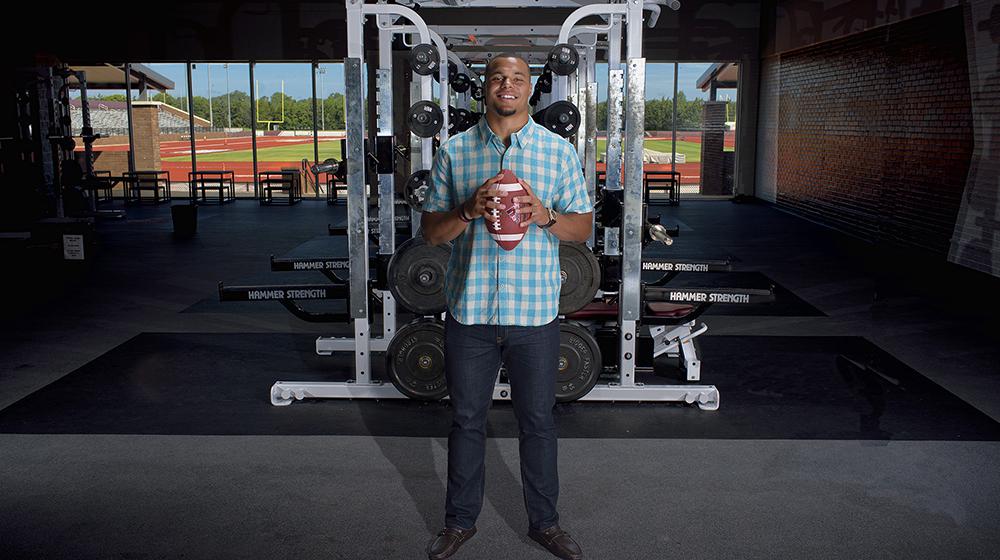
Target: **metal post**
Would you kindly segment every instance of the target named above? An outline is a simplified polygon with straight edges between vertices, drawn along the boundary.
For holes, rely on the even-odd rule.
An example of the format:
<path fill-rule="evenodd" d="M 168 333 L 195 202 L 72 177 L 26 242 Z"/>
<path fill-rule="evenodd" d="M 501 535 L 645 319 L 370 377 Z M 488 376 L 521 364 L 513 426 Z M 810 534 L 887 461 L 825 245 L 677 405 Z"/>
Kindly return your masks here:
<path fill-rule="evenodd" d="M 320 111 L 321 119 L 321 129 L 325 131 L 326 130 L 325 123 L 325 116 L 324 77 L 326 72 L 326 68 L 320 67 L 317 71 L 319 75 Z"/>
<path fill-rule="evenodd" d="M 319 164 L 318 141 L 317 104 L 317 92 L 316 88 L 317 84 L 316 75 L 316 71 L 318 67 L 318 62 L 313 61 L 312 66 L 311 80 L 312 94 L 312 125 L 314 145 L 314 164 Z M 319 173 L 314 173 L 313 182 L 314 192 L 318 197 L 319 189 Z"/>
<path fill-rule="evenodd" d="M 123 70 L 125 77 L 127 128 L 129 141 L 128 162 L 129 173 L 135 173 L 134 143 L 134 135 L 133 112 L 131 90 L 131 67 L 130 63 L 124 63 Z"/>
<path fill-rule="evenodd" d="M 224 67 L 226 71 L 226 85 L 227 93 L 226 91 L 227 107 L 227 128 L 232 128 L 232 120 L 230 96 L 231 90 L 230 91 L 229 70 L 229 64 L 225 62 Z"/>
<path fill-rule="evenodd" d="M 194 119 L 193 90 L 192 87 L 193 82 L 192 73 L 192 63 L 188 62 L 186 66 L 187 74 L 187 92 L 188 102 L 189 126 L 191 153 L 191 169 L 193 173 L 197 173 L 196 150 L 196 145 Z M 190 186 L 190 194 L 193 203 L 194 200 L 194 193 L 193 186 Z M 171 187 L 168 184 L 168 189 Z"/>
<path fill-rule="evenodd" d="M 257 143 L 256 135 L 257 131 L 256 124 L 257 120 L 256 105 L 256 93 L 254 85 L 254 79 L 255 61 L 250 61 L 248 67 L 249 67 L 250 91 L 250 105 L 251 117 L 250 121 L 251 127 L 252 152 L 253 168 L 254 198 L 259 200 L 258 166 Z"/>
<path fill-rule="evenodd" d="M 675 62 L 674 65 L 673 91 L 672 114 L 672 140 L 671 144 L 672 148 L 671 155 L 671 171 L 676 173 L 676 158 L 677 126 L 677 105 L 678 83 L 678 69 L 679 63 Z M 679 181 L 676 187 L 678 191 L 677 195 L 679 199 L 680 189 Z"/>
<path fill-rule="evenodd" d="M 214 121 L 213 104 L 212 97 L 211 74 L 211 64 L 206 62 L 207 73 L 208 95 L 210 128 L 214 128 Z"/>

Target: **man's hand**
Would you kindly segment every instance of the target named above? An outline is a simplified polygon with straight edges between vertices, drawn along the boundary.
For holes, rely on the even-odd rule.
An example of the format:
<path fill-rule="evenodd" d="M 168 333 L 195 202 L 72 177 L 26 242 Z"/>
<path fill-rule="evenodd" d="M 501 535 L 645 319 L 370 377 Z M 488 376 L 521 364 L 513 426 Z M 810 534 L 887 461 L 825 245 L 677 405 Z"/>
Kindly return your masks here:
<path fill-rule="evenodd" d="M 474 193 L 471 198 L 464 202 L 461 209 L 465 217 L 472 219 L 476 219 L 482 217 L 488 221 L 493 219 L 492 212 L 495 209 L 500 210 L 504 209 L 506 205 L 501 202 L 494 202 L 494 198 L 498 197 L 502 198 L 507 196 L 507 192 L 492 187 L 503 178 L 502 172 L 497 175 L 486 180 Z"/>
<path fill-rule="evenodd" d="M 528 194 L 527 196 L 522 196 L 514 197 L 514 201 L 520 204 L 518 213 L 523 215 L 528 214 L 521 218 L 521 227 L 526 226 L 532 223 L 539 225 L 544 225 L 549 222 L 549 215 L 542 203 L 535 195 L 529 184 L 523 179 L 518 180 Z"/>

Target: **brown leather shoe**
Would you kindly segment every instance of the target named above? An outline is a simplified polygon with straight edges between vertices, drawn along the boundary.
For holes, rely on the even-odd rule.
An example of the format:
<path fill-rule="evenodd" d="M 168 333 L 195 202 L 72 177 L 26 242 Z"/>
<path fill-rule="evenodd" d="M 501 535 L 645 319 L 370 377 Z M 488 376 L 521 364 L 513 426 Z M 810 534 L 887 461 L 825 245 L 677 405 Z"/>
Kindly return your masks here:
<path fill-rule="evenodd" d="M 427 552 L 429 560 L 442 560 L 451 556 L 458 550 L 461 545 L 476 533 L 476 527 L 470 529 L 450 528 L 446 528 L 439 532 L 437 536 L 430 542 L 427 548 Z"/>
<path fill-rule="evenodd" d="M 542 531 L 529 529 L 528 536 L 540 544 L 555 556 L 564 560 L 580 560 L 582 557 L 582 551 L 579 545 L 564 531 L 556 525 Z"/>

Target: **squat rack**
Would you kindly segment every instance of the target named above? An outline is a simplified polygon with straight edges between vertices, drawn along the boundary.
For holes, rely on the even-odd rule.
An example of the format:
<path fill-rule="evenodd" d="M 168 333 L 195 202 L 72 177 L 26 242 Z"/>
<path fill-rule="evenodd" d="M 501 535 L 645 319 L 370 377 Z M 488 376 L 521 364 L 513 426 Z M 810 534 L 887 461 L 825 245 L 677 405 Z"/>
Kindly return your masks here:
<path fill-rule="evenodd" d="M 642 55 L 643 10 L 652 11 L 654 19 L 663 3 L 677 10 L 677 1 L 617 0 L 607 3 L 584 0 L 539 0 L 530 9 L 576 7 L 553 37 L 556 27 L 520 26 L 440 26 L 432 31 L 418 13 L 404 5 L 347 0 L 348 56 L 345 60 L 347 147 L 346 161 L 348 232 L 350 271 L 348 313 L 355 329 L 353 338 L 320 337 L 316 343 L 317 353 L 354 352 L 354 377 L 347 382 L 275 382 L 270 391 L 272 405 L 286 405 L 304 398 L 404 398 L 393 385 L 371 378 L 371 352 L 385 351 L 395 332 L 396 303 L 389 291 L 383 291 L 383 336 L 372 336 L 369 310 L 368 201 L 365 190 L 365 132 L 363 98 L 364 19 L 375 16 L 379 32 L 379 67 L 376 71 L 377 101 L 377 143 L 393 141 L 391 35 L 402 32 L 418 36 L 421 44 L 434 44 L 439 52 L 442 113 L 447 120 L 447 61 L 458 56 L 444 48 L 442 37 L 468 37 L 470 30 L 484 36 L 516 36 L 542 42 L 568 43 L 571 37 L 581 38 L 582 69 L 571 77 L 555 76 L 549 100 L 573 99 L 584 106 L 585 127 L 576 140 L 592 201 L 596 191 L 596 87 L 595 74 L 597 34 L 608 35 L 609 106 L 607 190 L 623 190 L 623 217 L 620 235 L 616 228 L 604 228 L 604 251 L 621 256 L 621 287 L 618 296 L 618 324 L 620 328 L 619 382 L 598 384 L 580 400 L 633 401 L 676 401 L 694 403 L 706 410 L 718 409 L 719 393 L 715 386 L 642 384 L 636 380 L 636 346 L 641 309 L 642 235 L 642 152 L 645 92 L 645 60 Z M 379 217 L 379 254 L 391 255 L 395 249 L 393 169 L 379 161 L 378 177 Z M 436 0 L 420 3 L 425 7 L 525 8 L 519 0 Z M 432 140 L 424 137 L 414 144 L 413 164 L 429 170 L 432 158 Z M 419 76 L 419 99 L 431 100 L 431 76 Z M 498 382 L 494 389 L 494 399 L 510 399 L 509 385 Z M 604 18 L 605 26 L 578 26 L 582 19 L 593 16 Z M 624 70 L 621 63 L 622 24 L 625 28 L 626 62 Z M 539 48 L 525 50 L 529 63 L 537 61 Z M 624 120 L 624 152 L 619 148 Z M 397 17 L 409 21 L 408 25 L 396 25 Z M 445 119 L 442 141 L 448 133 Z M 414 210 L 413 225 L 420 218 Z M 618 180 L 624 167 L 624 182 Z"/>

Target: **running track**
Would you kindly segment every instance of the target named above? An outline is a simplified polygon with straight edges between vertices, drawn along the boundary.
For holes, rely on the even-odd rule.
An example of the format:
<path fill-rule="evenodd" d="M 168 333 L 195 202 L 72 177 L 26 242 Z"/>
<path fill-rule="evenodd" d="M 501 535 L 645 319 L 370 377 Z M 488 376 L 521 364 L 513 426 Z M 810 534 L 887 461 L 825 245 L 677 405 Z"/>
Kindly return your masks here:
<path fill-rule="evenodd" d="M 210 154 L 222 152 L 250 150 L 252 146 L 251 136 L 205 139 L 196 139 L 197 154 Z M 205 162 L 198 162 L 198 170 L 218 170 L 233 171 L 236 184 L 253 183 L 253 162 Z M 257 136 L 257 149 L 313 143 L 312 136 Z M 174 182 L 185 182 L 191 169 L 190 161 L 162 161 L 161 166 L 163 170 L 170 172 L 171 178 Z M 191 150 L 189 141 L 170 141 L 161 143 L 160 147 L 162 160 L 173 157 L 189 155 Z M 682 177 L 682 185 L 697 185 L 700 181 L 700 163 L 685 163 L 675 166 Z M 258 171 L 275 171 L 290 167 L 299 168 L 301 161 L 258 161 Z M 678 132 L 678 140 L 701 142 L 701 132 Z M 127 143 L 115 145 L 96 146 L 94 151 L 128 151 Z M 652 171 L 669 170 L 670 164 L 646 164 L 643 169 Z M 339 142 L 341 137 L 321 136 L 319 142 Z M 725 144 L 728 148 L 734 144 L 734 134 L 727 134 Z M 598 169 L 603 171 L 604 165 L 598 162 Z M 82 151 L 83 147 L 78 147 L 77 151 Z"/>

